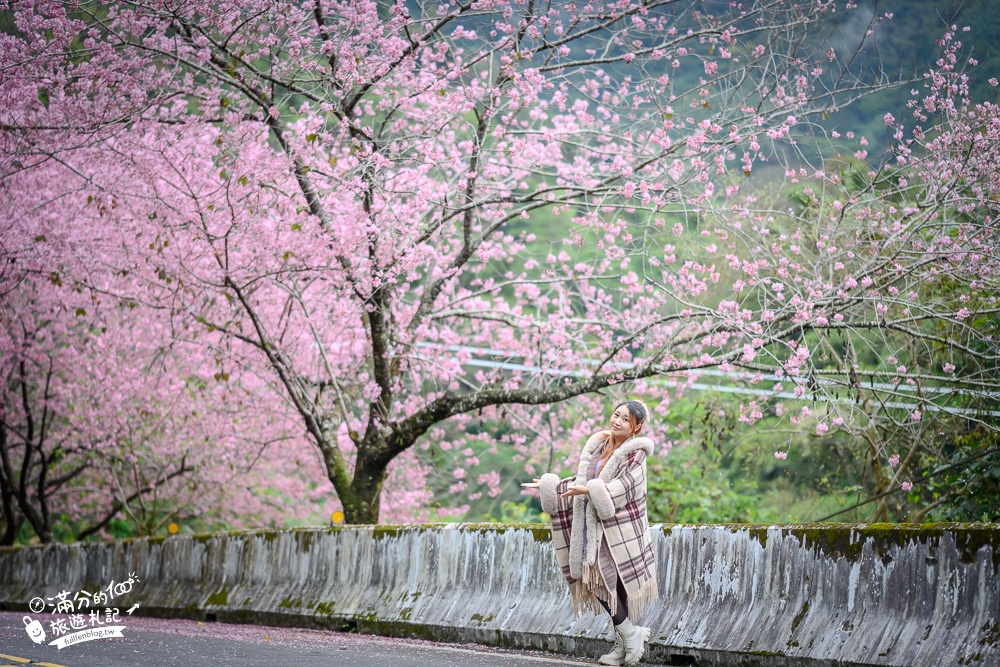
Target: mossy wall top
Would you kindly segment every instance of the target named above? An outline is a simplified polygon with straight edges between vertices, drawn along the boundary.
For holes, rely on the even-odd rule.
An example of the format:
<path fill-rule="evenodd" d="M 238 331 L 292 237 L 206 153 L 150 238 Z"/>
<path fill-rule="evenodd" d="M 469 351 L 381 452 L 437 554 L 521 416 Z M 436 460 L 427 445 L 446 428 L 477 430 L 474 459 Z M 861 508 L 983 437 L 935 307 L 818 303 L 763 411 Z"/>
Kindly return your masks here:
<path fill-rule="evenodd" d="M 221 620 L 300 624 L 435 636 L 546 646 L 552 638 L 606 637 L 607 619 L 592 615 L 573 618 L 565 584 L 555 562 L 546 525 L 453 524 L 416 526 L 372 526 L 261 531 L 0 549 L 0 607 L 25 609 L 33 596 L 51 596 L 62 590 L 93 590 L 135 574 L 139 581 L 127 598 L 147 613 L 200 617 L 209 612 Z M 826 524 L 822 525 L 653 526 L 652 531 L 661 597 L 638 621 L 653 627 L 653 651 L 705 651 L 749 658 L 797 659 L 796 664 L 891 665 L 965 664 L 1000 665 L 1000 527 L 992 524 L 870 525 Z"/>

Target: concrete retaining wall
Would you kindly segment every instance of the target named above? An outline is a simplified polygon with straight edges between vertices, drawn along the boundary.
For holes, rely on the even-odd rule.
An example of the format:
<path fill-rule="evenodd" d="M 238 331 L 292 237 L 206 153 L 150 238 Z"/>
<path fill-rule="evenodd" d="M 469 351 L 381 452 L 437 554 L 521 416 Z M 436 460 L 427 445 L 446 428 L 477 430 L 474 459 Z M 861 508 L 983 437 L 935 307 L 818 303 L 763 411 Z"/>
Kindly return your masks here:
<path fill-rule="evenodd" d="M 135 574 L 139 581 L 120 606 L 139 602 L 145 615 L 329 628 L 547 650 L 590 657 L 607 651 L 608 620 L 593 616 L 572 619 L 567 589 L 556 567 L 547 527 L 530 526 L 435 525 L 406 527 L 356 527 L 220 534 L 0 549 L 0 608 L 26 610 L 33 596 L 51 597 L 61 591 L 96 590 Z M 648 609 L 639 622 L 654 627 L 648 661 L 676 665 L 811 665 L 1000 665 L 1000 525 L 913 526 L 655 526 L 653 532 L 662 600 Z"/>

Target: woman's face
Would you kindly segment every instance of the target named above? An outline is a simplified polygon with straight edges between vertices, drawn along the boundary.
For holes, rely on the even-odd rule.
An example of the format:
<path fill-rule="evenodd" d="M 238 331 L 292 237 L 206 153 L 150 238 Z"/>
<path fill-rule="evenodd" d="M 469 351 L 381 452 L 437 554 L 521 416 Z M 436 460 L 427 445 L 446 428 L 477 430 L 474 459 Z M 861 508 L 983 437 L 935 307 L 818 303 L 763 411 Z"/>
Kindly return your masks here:
<path fill-rule="evenodd" d="M 629 410 L 623 405 L 617 407 L 611 416 L 610 425 L 612 433 L 617 439 L 623 439 L 633 435 L 634 428 L 631 421 Z"/>

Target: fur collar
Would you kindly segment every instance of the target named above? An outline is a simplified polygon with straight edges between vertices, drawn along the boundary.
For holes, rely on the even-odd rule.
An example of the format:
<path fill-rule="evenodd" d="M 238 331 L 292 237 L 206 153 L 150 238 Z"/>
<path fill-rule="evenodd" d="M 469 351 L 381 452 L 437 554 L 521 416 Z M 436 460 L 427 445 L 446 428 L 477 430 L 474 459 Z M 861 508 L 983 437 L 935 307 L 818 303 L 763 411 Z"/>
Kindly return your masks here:
<path fill-rule="evenodd" d="M 599 478 L 607 482 L 615 477 L 620 466 L 631 453 L 637 450 L 642 450 L 648 458 L 653 454 L 653 443 L 650 438 L 643 436 L 636 436 L 627 440 L 618 447 L 600 471 Z M 585 484 L 589 479 L 589 471 L 593 457 L 602 446 L 605 430 L 595 434 L 589 438 L 583 449 L 577 471 L 576 484 Z"/>

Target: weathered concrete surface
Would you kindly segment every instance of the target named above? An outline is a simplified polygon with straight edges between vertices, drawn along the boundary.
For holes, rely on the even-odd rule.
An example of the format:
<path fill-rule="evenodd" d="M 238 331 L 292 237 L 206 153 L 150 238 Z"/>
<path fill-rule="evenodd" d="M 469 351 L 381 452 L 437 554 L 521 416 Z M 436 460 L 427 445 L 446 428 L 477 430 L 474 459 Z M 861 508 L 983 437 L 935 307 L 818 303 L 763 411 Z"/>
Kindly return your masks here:
<path fill-rule="evenodd" d="M 571 616 L 567 589 L 556 567 L 546 527 L 439 526 L 363 527 L 239 533 L 22 548 L 0 549 L 0 608 L 26 610 L 30 598 L 83 589 L 93 591 L 136 574 L 140 582 L 126 597 L 127 605 L 139 602 L 142 614 L 341 629 L 555 651 L 580 656 L 604 653 L 610 626 L 605 618 Z M 639 621 L 653 627 L 649 661 L 665 664 L 739 666 L 911 665 L 915 666 L 1000 665 L 1000 525 L 924 526 L 666 526 L 653 528 L 662 602 L 651 606 Z"/>

